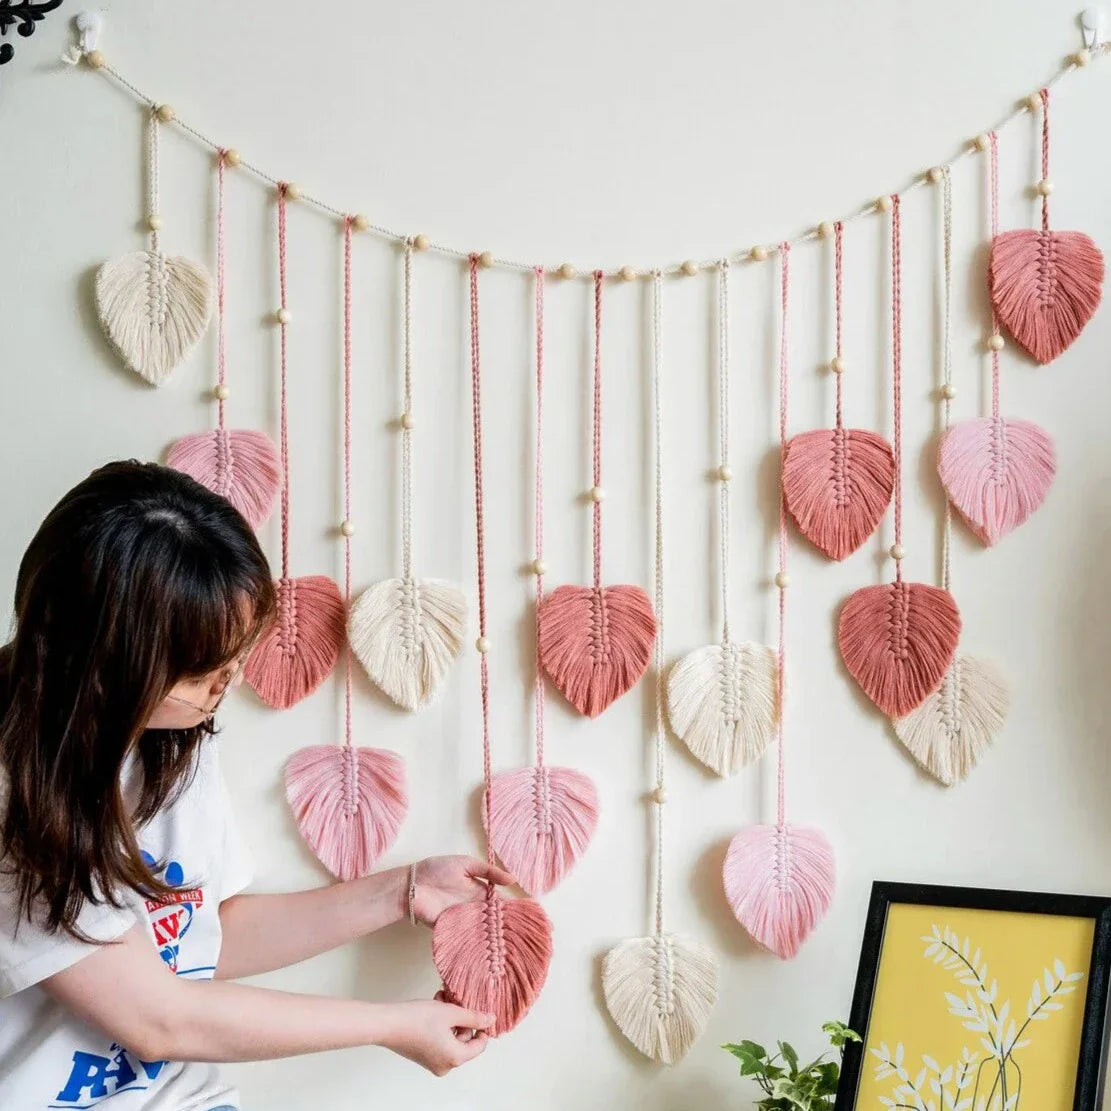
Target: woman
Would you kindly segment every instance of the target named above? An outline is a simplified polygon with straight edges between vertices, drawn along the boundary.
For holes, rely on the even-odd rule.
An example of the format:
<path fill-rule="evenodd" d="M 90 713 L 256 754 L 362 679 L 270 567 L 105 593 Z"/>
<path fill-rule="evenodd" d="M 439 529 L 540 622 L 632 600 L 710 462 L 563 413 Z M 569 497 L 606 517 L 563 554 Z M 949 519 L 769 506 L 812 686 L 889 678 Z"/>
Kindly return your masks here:
<path fill-rule="evenodd" d="M 510 875 L 468 857 L 437 857 L 420 863 L 411 907 L 408 867 L 294 895 L 244 895 L 249 867 L 218 769 L 213 715 L 275 607 L 269 566 L 249 526 L 230 505 L 186 476 L 156 465 L 130 462 L 104 466 L 66 495 L 40 527 L 20 565 L 16 588 L 14 637 L 0 652 L 0 1108 L 94 1107 L 110 1097 L 112 1111 L 236 1111 L 236 1097 L 209 1062 L 258 1060 L 355 1045 L 380 1044 L 440 1075 L 483 1052 L 491 1017 L 434 1000 L 384 1004 L 289 994 L 227 982 L 293 964 L 412 915 L 429 926 L 445 908 L 480 895 L 486 883 L 512 883 Z"/>

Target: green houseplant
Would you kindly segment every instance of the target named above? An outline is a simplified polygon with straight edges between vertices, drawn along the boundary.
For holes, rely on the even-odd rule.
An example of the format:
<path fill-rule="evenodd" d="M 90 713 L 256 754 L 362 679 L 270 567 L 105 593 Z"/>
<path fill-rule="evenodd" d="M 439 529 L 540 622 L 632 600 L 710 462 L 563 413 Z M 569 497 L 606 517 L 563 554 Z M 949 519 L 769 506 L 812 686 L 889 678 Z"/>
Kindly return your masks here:
<path fill-rule="evenodd" d="M 829 1037 L 830 1044 L 837 1052 L 836 1060 L 828 1060 L 828 1051 L 808 1064 L 800 1065 L 797 1051 L 788 1042 L 778 1041 L 778 1052 L 771 1054 L 758 1043 L 746 1040 L 738 1044 L 727 1044 L 722 1047 L 740 1061 L 740 1075 L 754 1078 L 767 1097 L 754 1104 L 761 1111 L 832 1111 L 840 1074 L 840 1067 L 845 1045 L 851 1041 L 861 1042 L 860 1036 L 841 1022 L 831 1021 L 823 1024 L 822 1029 Z"/>

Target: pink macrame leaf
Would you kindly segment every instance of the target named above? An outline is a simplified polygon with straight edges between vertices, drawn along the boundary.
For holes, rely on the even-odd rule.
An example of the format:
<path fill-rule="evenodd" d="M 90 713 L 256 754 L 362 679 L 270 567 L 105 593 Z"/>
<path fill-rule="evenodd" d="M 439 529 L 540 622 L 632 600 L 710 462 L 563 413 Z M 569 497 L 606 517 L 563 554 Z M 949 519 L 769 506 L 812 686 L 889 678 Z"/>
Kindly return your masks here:
<path fill-rule="evenodd" d="M 723 869 L 724 890 L 734 914 L 755 941 L 783 959 L 791 959 L 830 907 L 835 887 L 836 875 L 833 851 L 826 837 L 818 829 L 785 825 L 755 825 L 742 830 L 730 842 Z"/>
<path fill-rule="evenodd" d="M 889 717 L 901 717 L 917 707 L 939 685 L 954 656 L 962 624 L 957 606 L 950 592 L 922 583 L 897 582 L 857 590 L 847 599 L 840 613 L 838 640 L 844 664 L 871 700 Z"/>
<path fill-rule="evenodd" d="M 496 1037 L 515 1027 L 529 1010 L 545 983 L 552 954 L 552 925 L 542 907 L 530 899 L 506 899 L 491 885 L 483 896 L 472 902 L 457 904 L 443 912 L 435 923 L 432 941 L 433 959 L 444 985 L 446 998 L 461 1006 L 495 1016 L 495 1025 L 488 1032 Z"/>
<path fill-rule="evenodd" d="M 1076 339 L 1100 303 L 1105 266 L 1102 253 L 1091 238 L 1082 232 L 1059 232 L 1044 230 L 1013 230 L 996 235 L 992 242 L 989 270 L 990 293 L 995 312 L 1012 336 L 1042 365 L 1056 358 Z"/>
<path fill-rule="evenodd" d="M 533 766 L 502 773 L 494 777 L 491 784 L 488 834 L 494 850 L 528 895 L 539 896 L 553 889 L 585 850 L 595 830 L 598 816 L 598 796 L 593 782 L 582 772 L 566 767 Z"/>
<path fill-rule="evenodd" d="M 327 576 L 308 576 L 277 580 L 278 613 L 253 650 L 244 672 L 245 679 L 263 701 L 278 709 L 288 708 L 315 691 L 334 669 L 346 636 L 346 615 L 344 601 L 335 582 Z"/>
<path fill-rule="evenodd" d="M 887 509 L 894 487 L 895 465 L 892 448 L 884 438 L 868 430 L 835 428 L 814 430 L 797 435 L 788 442 L 782 477 L 782 485 L 787 507 L 802 534 L 831 559 L 841 560 L 857 549 L 874 531 Z"/>
<path fill-rule="evenodd" d="M 1043 502 L 1053 481 L 1056 466 L 1054 444 L 1047 432 L 1031 421 L 983 418 L 957 423 L 943 437 L 939 450 L 938 470 L 949 499 L 960 512 L 974 533 L 987 545 L 992 545 L 1025 521 Z"/>
<path fill-rule="evenodd" d="M 640 679 L 648 664 L 656 634 L 656 620 L 648 595 L 637 586 L 620 585 L 603 588 L 561 586 L 546 596 L 539 605 L 539 649 L 542 666 L 562 694 L 585 716 L 596 717 Z"/>
<path fill-rule="evenodd" d="M 200 483 L 228 500 L 255 530 L 269 518 L 281 487 L 281 461 L 277 448 L 269 437 L 259 431 L 218 429 L 208 432 L 189 435 L 176 441 L 170 448 L 167 459 L 168 465 L 191 476 Z"/>
<path fill-rule="evenodd" d="M 396 838 L 408 807 L 404 760 L 396 753 L 386 750 L 350 746 L 320 745 L 303 748 L 291 757 L 285 768 L 286 795 L 302 836 L 319 860 L 338 880 L 350 880 L 367 875 Z"/>

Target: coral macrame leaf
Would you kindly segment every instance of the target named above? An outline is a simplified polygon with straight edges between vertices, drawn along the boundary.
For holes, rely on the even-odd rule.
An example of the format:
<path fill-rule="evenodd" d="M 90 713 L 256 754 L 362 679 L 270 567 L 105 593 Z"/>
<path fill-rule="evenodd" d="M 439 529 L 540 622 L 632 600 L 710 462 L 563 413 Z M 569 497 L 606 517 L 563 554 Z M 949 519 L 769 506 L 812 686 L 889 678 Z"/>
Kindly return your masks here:
<path fill-rule="evenodd" d="M 515 1027 L 529 1010 L 545 983 L 552 953 L 552 925 L 541 906 L 530 899 L 506 899 L 492 886 L 475 901 L 458 904 L 445 910 L 436 921 L 432 939 L 433 960 L 444 985 L 446 998 L 461 1006 L 495 1016 L 495 1024 L 488 1032 L 495 1037 Z"/>
<path fill-rule="evenodd" d="M 1056 466 L 1054 444 L 1048 432 L 1030 421 L 983 418 L 958 423 L 948 430 L 941 441 L 938 458 L 938 472 L 949 499 L 960 512 L 974 533 L 987 545 L 992 545 L 1025 521 L 1044 501 L 1054 478 Z"/>
<path fill-rule="evenodd" d="M 831 559 L 842 560 L 858 548 L 872 534 L 887 510 L 894 486 L 895 464 L 892 448 L 884 438 L 867 429 L 817 429 L 797 435 L 788 442 L 782 477 L 782 485 L 787 507 L 801 533 Z"/>
<path fill-rule="evenodd" d="M 534 766 L 494 775 L 491 786 L 488 834 L 494 851 L 528 894 L 538 897 L 555 887 L 584 851 L 595 831 L 598 815 L 598 795 L 592 780 L 580 771 L 564 767 Z"/>
<path fill-rule="evenodd" d="M 272 513 L 282 482 L 281 459 L 273 440 L 258 430 L 217 430 L 185 436 L 172 444 L 167 457 L 168 465 L 191 476 L 200 483 L 228 500 L 256 530 Z"/>
<path fill-rule="evenodd" d="M 669 1065 L 681 1060 L 704 1030 L 717 999 L 718 971 L 716 957 L 709 948 L 696 940 L 682 935 L 664 933 L 658 936 L 633 938 L 622 942 L 606 954 L 603 964 L 602 985 L 607 1008 L 616 1025 L 635 1047 L 647 1057 Z"/>
<path fill-rule="evenodd" d="M 208 272 L 202 265 L 180 256 L 166 256 L 161 251 L 147 250 L 129 254 L 103 263 L 96 274 L 95 291 L 98 316 L 108 338 L 129 368 L 153 385 L 160 386 L 202 336 L 210 318 L 213 302 L 213 282 Z"/>
<path fill-rule="evenodd" d="M 334 669 L 345 640 L 345 606 L 336 583 L 326 575 L 277 580 L 278 613 L 253 650 L 244 672 L 245 679 L 263 701 L 278 709 L 288 708 L 315 691 Z"/>
<path fill-rule="evenodd" d="M 942 784 L 950 786 L 963 780 L 975 768 L 1002 728 L 1009 708 L 1010 698 L 1007 683 L 992 664 L 967 656 L 958 656 L 944 676 L 938 689 L 917 709 L 893 722 L 896 735 L 916 761 Z"/>
<path fill-rule="evenodd" d="M 839 619 L 838 641 L 844 664 L 871 700 L 889 717 L 901 717 L 917 707 L 939 685 L 954 656 L 962 627 L 956 602 L 948 591 L 922 583 L 897 582 L 858 590 L 845 601 Z"/>
<path fill-rule="evenodd" d="M 767 646 L 744 642 L 712 645 L 696 649 L 679 660 L 670 671 L 667 688 L 668 713 L 672 729 L 701 762 L 721 776 L 730 776 L 761 757 L 775 734 L 778 719 L 777 654 Z"/>
<path fill-rule="evenodd" d="M 366 876 L 395 839 L 406 814 L 408 803 L 404 762 L 398 754 L 387 750 L 346 746 L 324 745 L 302 748 L 289 759 L 285 771 L 286 795 L 303 839 L 326 868 L 340 881 Z"/>
<path fill-rule="evenodd" d="M 596 717 L 640 679 L 648 664 L 656 634 L 656 621 L 648 595 L 637 586 L 620 585 L 601 588 L 562 586 L 545 596 L 538 606 L 539 649 L 542 666 L 562 694 L 585 716 Z"/>
<path fill-rule="evenodd" d="M 815 828 L 789 826 L 755 825 L 740 831 L 730 842 L 723 869 L 724 890 L 734 915 L 755 941 L 782 959 L 791 959 L 830 907 L 835 887 L 836 873 L 833 851 L 825 835 Z"/>
<path fill-rule="evenodd" d="M 347 622 L 350 645 L 372 681 L 400 707 L 412 711 L 428 705 L 438 693 L 451 664 L 461 649 L 466 626 L 467 602 L 458 588 L 440 580 L 399 578 L 381 581 L 366 589 L 353 605 Z"/>
<path fill-rule="evenodd" d="M 1100 304 L 1105 265 L 1102 253 L 1086 233 L 1027 230 L 1013 230 L 993 237 L 989 267 L 990 297 L 999 320 L 1040 365 L 1056 358 L 1075 340 Z"/>

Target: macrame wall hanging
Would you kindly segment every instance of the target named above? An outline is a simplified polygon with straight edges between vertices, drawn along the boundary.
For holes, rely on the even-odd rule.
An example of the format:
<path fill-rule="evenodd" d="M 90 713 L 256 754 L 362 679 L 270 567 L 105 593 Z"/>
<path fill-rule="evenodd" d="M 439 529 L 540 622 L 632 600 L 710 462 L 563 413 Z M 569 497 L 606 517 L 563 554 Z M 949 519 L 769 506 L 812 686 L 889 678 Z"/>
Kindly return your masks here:
<path fill-rule="evenodd" d="M 574 768 L 546 766 L 544 758 L 545 685 L 540 660 L 539 625 L 537 621 L 535 656 L 534 709 L 535 765 L 495 775 L 491 784 L 488 835 L 495 852 L 529 895 L 538 896 L 554 888 L 583 852 L 595 832 L 598 816 L 598 795 L 591 778 Z M 539 267 L 535 270 L 535 358 L 536 362 L 534 522 L 536 551 L 532 562 L 538 610 L 544 598 L 543 521 L 543 365 L 544 269 Z"/>
<path fill-rule="evenodd" d="M 721 260 L 718 265 L 718 310 L 719 464 L 716 475 L 719 485 L 718 516 L 722 629 L 720 643 L 696 649 L 678 661 L 671 671 L 668 682 L 667 701 L 671 727 L 699 760 L 721 776 L 733 775 L 744 766 L 760 758 L 774 735 L 778 716 L 776 658 L 772 648 L 751 642 L 733 642 L 730 633 L 730 548 L 729 507 L 732 472 L 729 462 L 729 261 Z"/>
<path fill-rule="evenodd" d="M 887 510 L 894 486 L 895 462 L 890 444 L 874 431 L 843 427 L 843 382 L 846 365 L 842 350 L 843 224 L 839 220 L 831 226 L 823 223 L 819 233 L 834 239 L 835 354 L 829 365 L 836 382 L 836 427 L 797 434 L 789 441 L 783 475 L 783 487 L 788 510 L 802 534 L 831 559 L 842 560 L 861 546 L 875 530 Z"/>
<path fill-rule="evenodd" d="M 433 933 L 433 958 L 444 985 L 446 997 L 462 1006 L 496 1016 L 490 1033 L 496 1036 L 508 1032 L 525 1016 L 545 983 L 552 954 L 552 925 L 542 907 L 531 899 L 506 899 L 492 883 L 478 900 L 455 905 L 438 916 Z M 489 722 L 490 714 L 486 597 L 481 370 L 479 316 L 478 255 L 469 257 L 473 436 L 479 636 L 476 645 L 480 658 L 484 788 L 482 802 L 484 828 L 490 829 L 492 783 Z M 493 864 L 494 851 L 487 837 L 487 859 Z"/>
<path fill-rule="evenodd" d="M 1049 196 L 1054 187 L 1049 179 L 1049 88 L 1044 88 L 1029 98 L 1030 111 L 1042 110 L 1041 155 L 1041 179 L 1036 186 L 1041 198 L 1041 230 L 1015 230 L 993 235 L 989 267 L 989 288 L 994 311 L 1015 340 L 1040 364 L 1048 363 L 1062 353 L 1078 336 L 1100 303 L 1105 261 L 1098 247 L 1085 232 L 1051 232 L 1049 225 Z"/>
<path fill-rule="evenodd" d="M 594 271 L 593 485 L 589 493 L 593 508 L 593 587 L 561 586 L 543 598 L 538 611 L 541 662 L 546 672 L 567 700 L 586 716 L 596 717 L 639 680 L 649 662 L 656 628 L 650 600 L 642 589 L 634 585 L 601 586 L 602 531 L 601 526 L 602 501 L 605 495 L 601 483 L 602 441 L 602 379 L 601 340 L 603 272 Z"/>
<path fill-rule="evenodd" d="M 344 745 L 313 745 L 297 751 L 288 761 L 285 772 L 286 795 L 302 837 L 325 867 L 339 880 L 349 880 L 368 874 L 384 851 L 394 842 L 408 808 L 404 761 L 396 752 L 353 746 L 351 649 L 344 648 Z M 351 435 L 352 427 L 351 380 L 352 351 L 351 344 L 351 216 L 344 219 L 343 388 L 344 439 L 344 519 L 340 529 L 344 540 L 345 598 L 349 605 L 351 595 L 352 499 Z"/>
<path fill-rule="evenodd" d="M 412 572 L 412 433 L 414 425 L 412 375 L 412 271 L 413 239 L 404 243 L 404 410 L 398 422 L 402 446 L 402 575 L 378 582 L 362 593 L 350 611 L 347 628 L 351 646 L 372 681 L 400 707 L 412 711 L 428 705 L 438 693 L 454 660 L 461 650 L 466 624 L 467 601 L 458 588 L 439 579 L 415 579 Z"/>
<path fill-rule="evenodd" d="M 788 326 L 790 243 L 780 244 L 781 325 L 779 367 L 780 498 L 777 572 L 774 579 L 778 594 L 778 621 L 777 700 L 779 704 L 776 825 L 754 825 L 737 833 L 730 842 L 723 867 L 723 888 L 734 914 L 753 939 L 780 958 L 792 959 L 831 905 L 836 879 L 833 851 L 825 835 L 815 828 L 789 825 L 786 818 L 784 745 L 786 710 L 786 592 L 789 585 L 787 513 L 783 481 L 787 453 L 788 379 Z"/>
<path fill-rule="evenodd" d="M 224 177 L 232 152 L 221 149 L 217 154 L 217 352 L 218 380 L 213 394 L 218 406 L 218 427 L 213 431 L 185 436 L 171 446 L 167 459 L 169 466 L 184 472 L 229 501 L 256 529 L 271 516 L 281 484 L 282 468 L 279 452 L 271 439 L 262 432 L 242 429 L 228 430 L 225 425 L 225 405 L 231 393 L 227 383 L 226 332 L 226 253 Z"/>
<path fill-rule="evenodd" d="M 1054 443 L 1048 432 L 1033 422 L 1000 417 L 1000 353 L 1004 346 L 993 303 L 992 332 L 988 342 L 991 357 L 992 417 L 959 422 L 946 432 L 939 448 L 938 469 L 946 494 L 971 529 L 984 544 L 991 546 L 1027 519 L 1042 504 L 1053 481 L 1056 468 Z M 998 232 L 998 152 L 997 133 L 989 133 L 989 182 L 992 243 L 1002 239 Z M 1016 235 L 1038 233 L 1006 233 Z"/>
<path fill-rule="evenodd" d="M 902 717 L 917 707 L 937 688 L 952 661 L 959 638 L 961 624 L 957 604 L 947 590 L 903 579 L 902 486 L 902 393 L 901 234 L 900 198 L 896 193 L 881 205 L 891 216 L 892 289 L 891 294 L 895 482 L 894 491 L 894 543 L 889 551 L 896 568 L 894 583 L 859 589 L 848 598 L 841 610 L 838 633 L 839 647 L 845 666 L 871 700 L 887 717 Z"/>
<path fill-rule="evenodd" d="M 663 642 L 664 584 L 663 465 L 661 373 L 661 273 L 653 273 L 653 370 L 655 486 L 655 612 L 658 625 L 655 646 L 655 785 L 652 798 L 656 813 L 654 933 L 623 941 L 605 955 L 602 972 L 603 992 L 609 1013 L 620 1030 L 642 1054 L 668 1065 L 679 1062 L 703 1032 L 718 997 L 718 969 L 715 955 L 706 945 L 688 936 L 664 930 L 664 811 L 667 800 L 665 781 L 666 731 L 664 721 L 664 653 Z"/>
<path fill-rule="evenodd" d="M 917 709 L 893 722 L 895 733 L 916 761 L 942 784 L 949 787 L 964 779 L 977 765 L 1002 728 L 1009 706 L 1009 692 L 1005 681 L 994 666 L 984 660 L 957 654 L 938 687 Z M 943 238 L 943 351 L 940 392 L 943 408 L 943 445 L 950 434 L 951 406 L 957 391 L 952 381 L 951 297 L 952 278 L 952 189 L 950 167 L 942 168 Z M 944 510 L 941 588 L 951 592 L 952 507 L 947 499 Z M 996 134 L 991 132 L 990 186 L 993 233 L 996 213 L 997 177 Z M 998 394 L 998 346 L 991 343 L 993 394 Z M 997 334 L 993 313 L 993 338 Z"/>
<path fill-rule="evenodd" d="M 320 575 L 292 578 L 289 573 L 289 520 L 290 482 L 287 381 L 288 357 L 287 332 L 291 317 L 287 300 L 286 209 L 293 187 L 280 182 L 277 190 L 280 305 L 275 317 L 280 328 L 280 440 L 283 475 L 281 491 L 281 576 L 277 583 L 278 613 L 253 650 L 245 670 L 245 680 L 266 703 L 278 709 L 288 708 L 315 691 L 334 669 L 346 638 L 346 615 L 344 601 L 332 578 Z"/>
<path fill-rule="evenodd" d="M 205 267 L 182 256 L 162 253 L 159 234 L 164 222 L 159 210 L 159 126 L 174 119 L 173 109 L 166 105 L 149 107 L 148 148 L 148 209 L 149 247 L 106 262 L 97 271 L 95 286 L 97 313 L 107 337 L 127 367 L 156 387 L 162 385 L 203 335 L 211 315 L 213 295 L 211 278 Z"/>

